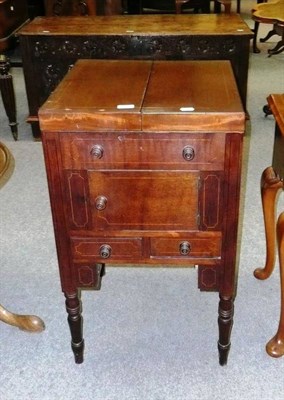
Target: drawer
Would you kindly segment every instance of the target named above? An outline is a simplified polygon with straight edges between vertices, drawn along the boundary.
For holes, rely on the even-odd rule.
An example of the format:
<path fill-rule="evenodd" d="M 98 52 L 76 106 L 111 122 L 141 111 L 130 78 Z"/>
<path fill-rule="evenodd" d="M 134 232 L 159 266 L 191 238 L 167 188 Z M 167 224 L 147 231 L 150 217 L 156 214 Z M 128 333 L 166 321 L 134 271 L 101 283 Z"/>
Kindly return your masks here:
<path fill-rule="evenodd" d="M 190 169 L 199 170 L 223 170 L 224 164 L 225 134 L 221 133 L 139 133 L 95 132 L 97 133 L 66 134 L 62 134 L 60 138 L 63 166 L 66 169 L 103 169 L 107 168 L 120 169 L 175 169 L 186 170 Z"/>
<path fill-rule="evenodd" d="M 216 258 L 221 257 L 221 243 L 222 245 L 221 235 L 219 232 L 215 233 L 211 232 L 212 233 L 203 232 L 205 233 L 200 233 L 199 237 L 186 236 L 177 238 L 167 238 L 163 237 L 157 238 L 151 238 L 150 245 L 150 257 L 159 257 L 190 258 Z"/>
<path fill-rule="evenodd" d="M 140 259 L 142 255 L 142 238 L 95 238 L 87 239 L 75 238 L 71 238 L 71 244 L 72 252 L 74 259 L 95 259 L 96 262 L 105 262 L 106 260 L 129 259 Z"/>

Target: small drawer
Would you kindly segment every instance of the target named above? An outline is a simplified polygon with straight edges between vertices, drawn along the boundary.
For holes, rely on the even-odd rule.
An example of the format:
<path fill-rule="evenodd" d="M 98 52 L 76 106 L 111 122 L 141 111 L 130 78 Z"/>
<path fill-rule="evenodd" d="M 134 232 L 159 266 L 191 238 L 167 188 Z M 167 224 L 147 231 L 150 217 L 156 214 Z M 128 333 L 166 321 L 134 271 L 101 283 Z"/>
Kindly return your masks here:
<path fill-rule="evenodd" d="M 167 169 L 171 170 L 175 169 L 184 170 L 223 170 L 224 164 L 225 142 L 225 135 L 221 133 L 134 133 L 103 132 L 105 133 L 93 132 L 95 133 L 67 134 L 63 134 L 61 138 L 62 158 L 64 169 L 104 169 L 108 168 L 115 169 Z"/>
<path fill-rule="evenodd" d="M 221 257 L 221 237 L 220 233 L 206 232 L 200 237 L 194 237 L 186 236 L 178 238 L 152 238 L 151 240 L 150 253 L 152 257 L 159 257 L 190 258 L 216 258 Z"/>
<path fill-rule="evenodd" d="M 92 259 L 98 262 L 104 262 L 113 260 L 124 259 L 124 260 L 131 259 L 137 259 L 141 258 L 142 252 L 142 238 L 93 238 L 87 239 L 75 238 L 71 238 L 71 243 L 72 251 L 74 259 Z"/>

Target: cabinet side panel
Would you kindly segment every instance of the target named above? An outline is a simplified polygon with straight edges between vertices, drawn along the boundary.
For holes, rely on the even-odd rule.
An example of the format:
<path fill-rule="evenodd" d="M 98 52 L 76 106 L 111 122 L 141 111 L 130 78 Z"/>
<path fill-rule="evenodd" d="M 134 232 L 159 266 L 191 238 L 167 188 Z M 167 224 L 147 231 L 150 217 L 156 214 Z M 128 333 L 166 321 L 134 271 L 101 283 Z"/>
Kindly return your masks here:
<path fill-rule="evenodd" d="M 226 142 L 225 163 L 224 188 L 224 194 L 223 201 L 225 213 L 224 214 L 224 218 L 222 254 L 224 269 L 220 290 L 221 295 L 225 297 L 232 297 L 235 292 L 235 286 L 237 279 L 237 247 L 238 225 L 239 210 L 240 190 L 241 168 L 242 158 L 242 134 L 235 133 L 227 134 Z"/>
<path fill-rule="evenodd" d="M 62 188 L 61 165 L 57 134 L 55 133 L 50 134 L 46 133 L 42 133 L 42 138 L 46 169 L 48 180 L 48 184 L 51 206 L 54 229 L 57 251 L 62 290 L 65 291 L 69 291 L 76 290 L 76 287 L 73 281 L 72 269 L 71 262 L 69 258 L 69 240 L 67 234 L 65 220 L 63 191 Z"/>

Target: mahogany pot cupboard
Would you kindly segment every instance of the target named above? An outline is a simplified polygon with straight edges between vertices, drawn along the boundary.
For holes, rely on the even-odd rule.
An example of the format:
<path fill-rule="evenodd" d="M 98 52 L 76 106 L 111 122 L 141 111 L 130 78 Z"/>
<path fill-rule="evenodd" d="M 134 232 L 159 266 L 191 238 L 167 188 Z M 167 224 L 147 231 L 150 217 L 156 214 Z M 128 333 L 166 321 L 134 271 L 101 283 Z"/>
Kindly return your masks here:
<path fill-rule="evenodd" d="M 223 61 L 79 60 L 40 109 L 39 117 L 50 195 L 62 289 L 65 295 L 75 361 L 82 363 L 84 345 L 79 290 L 83 288 L 99 288 L 107 265 L 147 265 L 151 267 L 198 266 L 198 287 L 203 291 L 217 291 L 220 297 L 218 314 L 219 334 L 218 346 L 220 365 L 226 364 L 230 345 L 230 335 L 233 322 L 233 309 L 237 279 L 237 235 L 240 189 L 242 146 L 245 123 L 245 115 L 230 62 Z"/>

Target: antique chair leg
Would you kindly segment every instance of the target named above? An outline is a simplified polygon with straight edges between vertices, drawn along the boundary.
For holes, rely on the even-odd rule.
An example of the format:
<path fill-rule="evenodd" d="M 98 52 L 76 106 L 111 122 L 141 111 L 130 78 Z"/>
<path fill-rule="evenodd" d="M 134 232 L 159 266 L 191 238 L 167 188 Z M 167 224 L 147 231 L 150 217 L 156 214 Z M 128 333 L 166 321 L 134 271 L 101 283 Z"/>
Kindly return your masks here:
<path fill-rule="evenodd" d="M 17 327 L 22 330 L 30 332 L 42 332 L 45 328 L 44 322 L 38 317 L 33 315 L 23 315 L 15 314 L 10 312 L 1 305 L 0 306 L 0 321 L 1 321 L 7 324 Z"/>
<path fill-rule="evenodd" d="M 284 355 L 284 213 L 282 212 L 278 218 L 277 227 L 278 248 L 279 254 L 280 276 L 281 303 L 280 319 L 279 323 L 278 330 L 275 336 L 268 342 L 266 346 L 266 350 L 269 355 L 273 357 L 280 357 Z"/>
<path fill-rule="evenodd" d="M 283 188 L 283 183 L 272 167 L 267 167 L 263 172 L 261 179 L 261 194 L 263 211 L 265 228 L 266 242 L 266 262 L 264 268 L 257 268 L 254 272 L 254 276 L 259 279 L 263 280 L 268 278 L 273 271 L 275 262 L 276 240 L 276 228 L 275 230 L 276 222 L 276 204 L 277 196 Z"/>
<path fill-rule="evenodd" d="M 11 74 L 9 73 L 10 65 L 7 59 L 4 55 L 0 55 L 0 89 L 3 102 L 6 113 L 9 120 L 9 124 L 14 138 L 16 141 L 18 137 L 17 123 L 16 118 L 16 108 L 15 97 L 14 93 L 13 82 Z"/>

